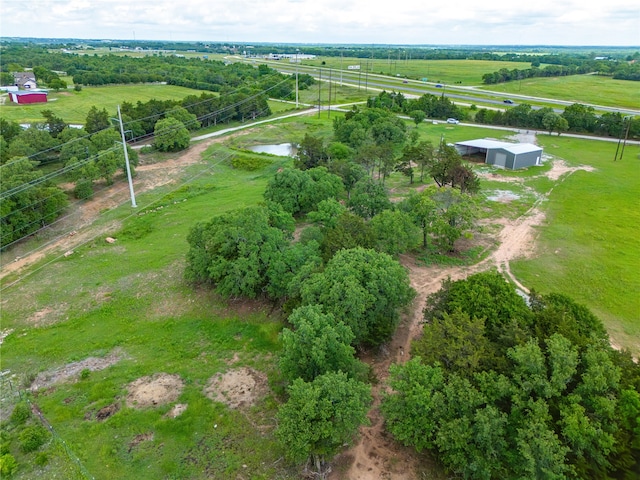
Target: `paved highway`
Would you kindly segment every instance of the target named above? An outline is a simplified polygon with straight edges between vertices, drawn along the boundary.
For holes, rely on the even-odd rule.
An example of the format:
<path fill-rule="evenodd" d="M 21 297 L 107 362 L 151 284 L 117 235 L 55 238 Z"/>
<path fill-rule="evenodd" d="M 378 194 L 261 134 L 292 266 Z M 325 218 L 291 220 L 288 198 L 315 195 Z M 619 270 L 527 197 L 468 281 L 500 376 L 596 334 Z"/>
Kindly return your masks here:
<path fill-rule="evenodd" d="M 523 103 L 530 103 L 533 109 L 551 107 L 558 113 L 562 113 L 565 107 L 571 105 L 576 102 L 514 94 L 508 96 L 476 87 L 444 85 L 439 89 L 434 82 L 425 82 L 351 70 L 344 70 L 298 65 L 297 69 L 300 74 L 308 74 L 323 81 L 328 81 L 331 74 L 331 82 L 347 84 L 365 90 L 379 91 L 383 90 L 401 92 L 408 96 L 421 96 L 426 93 L 437 95 L 444 94 L 453 101 L 460 104 L 475 104 L 481 107 L 486 105 L 496 109 L 499 105 L 502 110 Z M 250 63 L 263 63 L 285 74 L 296 74 L 296 65 L 279 61 L 269 61 L 262 59 L 246 59 L 242 57 L 228 57 L 228 60 Z M 640 110 L 629 109 L 596 105 L 589 105 L 599 112 L 618 112 L 624 115 L 640 115 Z M 508 107 L 503 101 L 508 98 L 515 102 Z"/>

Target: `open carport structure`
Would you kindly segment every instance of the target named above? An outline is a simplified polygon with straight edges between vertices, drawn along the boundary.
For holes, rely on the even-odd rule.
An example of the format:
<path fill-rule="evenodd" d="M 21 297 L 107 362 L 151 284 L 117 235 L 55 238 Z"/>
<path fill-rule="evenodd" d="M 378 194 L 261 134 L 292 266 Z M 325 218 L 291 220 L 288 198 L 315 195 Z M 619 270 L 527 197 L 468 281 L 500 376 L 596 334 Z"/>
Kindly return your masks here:
<path fill-rule="evenodd" d="M 480 155 L 484 155 L 484 161 L 486 164 L 493 165 L 500 168 L 513 169 L 517 169 L 532 166 L 541 165 L 543 148 L 529 143 L 512 143 L 486 139 L 477 139 L 455 143 L 456 150 L 463 156 Z"/>

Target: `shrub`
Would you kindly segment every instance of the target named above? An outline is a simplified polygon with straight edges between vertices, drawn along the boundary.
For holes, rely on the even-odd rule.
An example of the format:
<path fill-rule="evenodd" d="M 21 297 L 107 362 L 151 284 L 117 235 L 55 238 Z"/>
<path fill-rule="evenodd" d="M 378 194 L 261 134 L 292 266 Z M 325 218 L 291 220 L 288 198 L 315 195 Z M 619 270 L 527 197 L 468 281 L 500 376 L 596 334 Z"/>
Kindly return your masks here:
<path fill-rule="evenodd" d="M 49 460 L 47 453 L 43 452 L 39 452 L 36 456 L 35 460 L 35 464 L 39 466 L 43 466 L 47 464 Z"/>
<path fill-rule="evenodd" d="M 27 453 L 35 451 L 44 444 L 47 438 L 47 430 L 41 426 L 29 426 L 22 431 L 19 436 L 20 448 L 22 452 Z"/>
<path fill-rule="evenodd" d="M 93 182 L 88 179 L 80 179 L 76 184 L 75 188 L 73 193 L 76 198 L 81 200 L 91 198 L 94 193 L 93 186 Z"/>
<path fill-rule="evenodd" d="M 0 476 L 4 478 L 4 477 L 8 477 L 12 475 L 15 471 L 17 469 L 18 465 L 13 455 L 9 454 L 5 454 L 0 457 Z"/>
<path fill-rule="evenodd" d="M 11 422 L 17 425 L 23 424 L 31 415 L 31 410 L 26 402 L 19 402 L 15 407 L 11 415 Z"/>
<path fill-rule="evenodd" d="M 237 169 L 249 171 L 253 171 L 258 170 L 264 168 L 273 162 L 269 159 L 256 157 L 234 156 L 231 161 L 232 167 Z"/>

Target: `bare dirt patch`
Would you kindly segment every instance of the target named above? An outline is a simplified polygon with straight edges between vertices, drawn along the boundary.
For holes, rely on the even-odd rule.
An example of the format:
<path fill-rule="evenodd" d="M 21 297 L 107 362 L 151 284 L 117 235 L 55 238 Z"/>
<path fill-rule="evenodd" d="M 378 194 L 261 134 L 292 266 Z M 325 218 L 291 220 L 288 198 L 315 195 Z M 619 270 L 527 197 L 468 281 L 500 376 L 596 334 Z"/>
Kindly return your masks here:
<path fill-rule="evenodd" d="M 546 175 L 550 180 L 555 181 L 559 179 L 563 176 L 581 170 L 589 172 L 595 171 L 595 168 L 586 165 L 582 165 L 577 167 L 571 167 L 564 161 L 556 158 L 553 162 L 552 169 L 548 171 Z"/>
<path fill-rule="evenodd" d="M 176 404 L 170 411 L 165 414 L 166 417 L 171 418 L 175 418 L 183 414 L 186 410 L 188 406 L 188 404 Z"/>
<path fill-rule="evenodd" d="M 97 412 L 95 417 L 97 421 L 103 421 L 115 414 L 120 409 L 119 404 L 116 403 L 109 405 L 102 408 Z"/>
<path fill-rule="evenodd" d="M 126 403 L 128 407 L 137 408 L 153 407 L 173 402 L 178 399 L 184 386 L 184 383 L 179 375 L 163 373 L 158 373 L 151 376 L 143 377 L 131 383 L 127 386 L 128 394 L 126 398 Z"/>
<path fill-rule="evenodd" d="M 247 367 L 242 367 L 215 376 L 210 379 L 205 389 L 205 393 L 207 397 L 215 401 L 223 403 L 233 409 L 244 408 L 252 406 L 268 392 L 268 388 L 266 376 L 262 373 Z"/>
<path fill-rule="evenodd" d="M 56 323 L 63 317 L 66 312 L 68 307 L 66 303 L 62 303 L 55 305 L 50 305 L 36 312 L 26 320 L 27 324 L 34 327 L 40 327 L 50 325 Z"/>
<path fill-rule="evenodd" d="M 153 432 L 146 432 L 148 433 L 139 434 L 134 437 L 134 438 L 129 444 L 128 452 L 130 453 L 133 449 L 143 442 L 150 441 L 154 440 L 154 436 Z"/>
<path fill-rule="evenodd" d="M 93 371 L 97 371 L 105 369 L 115 364 L 126 357 L 124 353 L 121 349 L 114 349 L 110 354 L 104 357 L 90 357 L 84 360 L 70 363 L 62 367 L 39 373 L 30 387 L 30 391 L 34 392 L 38 390 L 45 389 L 53 385 L 64 382 L 74 377 L 79 377 L 82 371 L 86 370 Z"/>

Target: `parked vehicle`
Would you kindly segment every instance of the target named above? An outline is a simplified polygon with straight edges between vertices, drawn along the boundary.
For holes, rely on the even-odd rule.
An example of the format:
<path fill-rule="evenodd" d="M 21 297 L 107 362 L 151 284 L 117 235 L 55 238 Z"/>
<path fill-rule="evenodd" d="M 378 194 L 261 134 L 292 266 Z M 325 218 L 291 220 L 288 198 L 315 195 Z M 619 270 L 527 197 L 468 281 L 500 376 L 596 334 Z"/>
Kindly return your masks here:
<path fill-rule="evenodd" d="M 448 118 L 447 121 L 448 124 L 459 124 L 459 120 L 458 120 L 454 118 Z"/>

